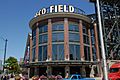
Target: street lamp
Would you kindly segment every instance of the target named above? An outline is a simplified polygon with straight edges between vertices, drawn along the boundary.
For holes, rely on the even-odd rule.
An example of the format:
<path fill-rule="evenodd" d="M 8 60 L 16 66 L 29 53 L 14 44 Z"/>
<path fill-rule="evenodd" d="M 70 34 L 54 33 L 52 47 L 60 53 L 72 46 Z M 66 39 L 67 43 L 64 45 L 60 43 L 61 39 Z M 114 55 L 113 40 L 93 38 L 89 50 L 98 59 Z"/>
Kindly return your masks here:
<path fill-rule="evenodd" d="M 105 53 L 104 42 L 103 38 L 103 34 L 102 31 L 103 33 L 102 29 L 102 25 L 100 11 L 100 5 L 99 0 L 88 0 L 91 2 L 96 2 L 97 10 L 98 19 L 99 29 L 100 36 L 101 48 L 102 55 L 103 63 L 103 67 L 104 79 L 107 80 L 108 80 L 108 75 L 107 66 Z"/>
<path fill-rule="evenodd" d="M 4 71 L 4 67 L 5 63 L 6 55 L 7 43 L 8 40 L 3 38 L 4 37 L 1 37 L 5 42 L 4 54 L 3 66 L 3 73 Z"/>

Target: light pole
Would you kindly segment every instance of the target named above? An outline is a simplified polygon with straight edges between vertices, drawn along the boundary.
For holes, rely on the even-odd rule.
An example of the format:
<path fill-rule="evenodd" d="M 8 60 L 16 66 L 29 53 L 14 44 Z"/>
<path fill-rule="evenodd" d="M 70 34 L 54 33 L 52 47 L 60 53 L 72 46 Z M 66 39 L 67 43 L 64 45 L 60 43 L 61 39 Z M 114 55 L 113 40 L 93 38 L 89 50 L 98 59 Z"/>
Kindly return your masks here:
<path fill-rule="evenodd" d="M 99 0 L 96 0 L 97 5 L 97 9 L 98 19 L 99 29 L 100 37 L 101 47 L 102 53 L 103 65 L 104 79 L 107 80 L 108 80 L 108 74 L 106 60 L 105 51 L 104 44 L 103 35 L 102 31 L 103 33 L 102 28 L 101 17 L 100 13 L 100 9 Z"/>
<path fill-rule="evenodd" d="M 5 39 L 4 42 L 5 40 L 5 45 L 4 56 L 4 64 L 5 65 L 6 53 L 7 45 L 7 41 L 9 40 Z M 3 65 L 3 70 L 4 72 L 4 67 Z"/>
<path fill-rule="evenodd" d="M 3 66 L 3 71 L 4 73 L 4 69 L 5 63 L 6 55 L 7 43 L 8 40 L 3 38 L 4 37 L 1 37 L 5 42 L 4 54 Z"/>
<path fill-rule="evenodd" d="M 99 0 L 89 0 L 90 2 L 94 2 L 96 4 L 97 8 L 96 7 L 97 12 L 96 10 L 98 18 L 99 29 L 100 37 L 101 48 L 102 56 L 102 58 L 103 62 L 102 60 L 103 64 L 103 70 L 104 76 L 104 80 L 108 80 L 108 76 L 107 65 L 106 61 L 105 50 L 103 36 L 103 35 L 102 31 L 103 33 L 102 29 L 102 25 L 100 11 L 100 5 Z"/>

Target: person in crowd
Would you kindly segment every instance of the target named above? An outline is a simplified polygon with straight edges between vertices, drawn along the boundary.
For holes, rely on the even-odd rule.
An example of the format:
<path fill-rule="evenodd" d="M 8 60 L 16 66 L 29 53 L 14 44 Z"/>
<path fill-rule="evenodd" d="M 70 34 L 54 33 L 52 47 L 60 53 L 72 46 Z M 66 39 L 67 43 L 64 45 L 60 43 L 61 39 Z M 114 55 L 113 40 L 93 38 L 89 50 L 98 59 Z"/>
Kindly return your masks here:
<path fill-rule="evenodd" d="M 65 78 L 68 78 L 69 76 L 69 74 L 67 70 Z"/>

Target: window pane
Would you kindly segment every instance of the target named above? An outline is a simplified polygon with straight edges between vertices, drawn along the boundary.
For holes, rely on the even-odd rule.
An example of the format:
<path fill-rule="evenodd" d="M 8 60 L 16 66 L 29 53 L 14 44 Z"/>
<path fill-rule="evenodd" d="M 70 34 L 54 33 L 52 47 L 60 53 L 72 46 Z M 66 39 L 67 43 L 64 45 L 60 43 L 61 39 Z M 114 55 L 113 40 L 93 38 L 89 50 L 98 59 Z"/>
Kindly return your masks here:
<path fill-rule="evenodd" d="M 52 60 L 64 60 L 64 44 L 53 44 L 52 47 Z"/>
<path fill-rule="evenodd" d="M 35 61 L 35 55 L 36 51 L 35 53 L 35 48 L 33 48 L 32 53 L 32 61 Z"/>
<path fill-rule="evenodd" d="M 78 45 L 76 45 L 76 60 L 80 60 L 80 46 Z"/>
<path fill-rule="evenodd" d="M 57 31 L 64 30 L 64 25 L 59 23 L 56 23 L 52 25 L 52 31 L 56 31 L 59 30 Z"/>
<path fill-rule="evenodd" d="M 48 26 L 46 25 L 42 26 L 39 26 L 39 34 L 44 33 L 48 31 Z"/>
<path fill-rule="evenodd" d="M 54 33 L 52 35 L 52 41 L 57 41 L 57 35 L 58 34 Z"/>
<path fill-rule="evenodd" d="M 36 37 L 33 37 L 33 46 L 37 45 L 36 44 Z"/>
<path fill-rule="evenodd" d="M 57 45 L 53 44 L 52 47 L 52 60 L 57 60 Z"/>
<path fill-rule="evenodd" d="M 42 42 L 44 43 L 47 42 L 47 38 L 48 38 L 47 34 L 44 34 L 43 36 L 42 34 L 43 40 Z"/>
<path fill-rule="evenodd" d="M 39 52 L 38 57 L 38 61 L 42 61 L 42 46 L 39 46 Z"/>
<path fill-rule="evenodd" d="M 79 32 L 79 28 L 78 25 L 73 24 L 69 24 L 69 31 L 74 31 Z"/>
<path fill-rule="evenodd" d="M 57 41 L 64 41 L 64 33 L 58 33 L 57 36 Z"/>
<path fill-rule="evenodd" d="M 33 37 L 36 36 L 36 29 L 33 29 L 32 31 L 32 35 Z"/>
<path fill-rule="evenodd" d="M 70 60 L 74 60 L 74 47 L 71 43 L 69 47 L 70 53 Z"/>
<path fill-rule="evenodd" d="M 57 25 L 53 24 L 52 27 L 52 31 L 58 30 L 57 29 Z"/>
<path fill-rule="evenodd" d="M 42 32 L 42 27 L 39 27 L 39 34 L 43 33 Z"/>
<path fill-rule="evenodd" d="M 57 41 L 55 42 L 64 41 L 64 33 L 62 32 L 56 32 L 58 33 L 53 33 L 52 36 L 52 41 L 54 42 Z"/>
<path fill-rule="evenodd" d="M 90 48 L 88 46 L 84 46 L 84 48 L 85 60 L 91 61 L 90 60 Z"/>
<path fill-rule="evenodd" d="M 57 25 L 59 26 L 58 29 L 59 30 L 64 30 L 64 25 L 62 24 Z"/>
<path fill-rule="evenodd" d="M 69 41 L 74 42 L 79 42 L 80 40 L 80 38 L 79 33 L 69 33 Z"/>
<path fill-rule="evenodd" d="M 73 80 L 77 80 L 77 76 L 73 76 L 72 78 Z"/>
<path fill-rule="evenodd" d="M 64 60 L 64 45 L 62 44 L 57 45 L 59 46 L 59 50 L 58 53 L 59 51 L 58 56 L 59 61 L 60 60 Z"/>
<path fill-rule="evenodd" d="M 43 46 L 43 61 L 46 61 L 47 59 L 47 46 Z"/>
<path fill-rule="evenodd" d="M 48 30 L 47 24 L 46 26 L 43 26 L 43 32 L 47 32 Z"/>
<path fill-rule="evenodd" d="M 39 43 L 42 44 L 42 35 L 39 35 Z"/>

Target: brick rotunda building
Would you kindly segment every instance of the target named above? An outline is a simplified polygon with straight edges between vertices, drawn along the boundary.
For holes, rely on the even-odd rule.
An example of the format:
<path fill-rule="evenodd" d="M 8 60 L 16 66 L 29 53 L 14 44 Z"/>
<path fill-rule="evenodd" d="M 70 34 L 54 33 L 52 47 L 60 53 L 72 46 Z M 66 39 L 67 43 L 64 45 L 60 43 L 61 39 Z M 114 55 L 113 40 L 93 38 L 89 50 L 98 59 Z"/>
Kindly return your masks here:
<path fill-rule="evenodd" d="M 30 77 L 34 76 L 35 75 L 41 76 L 42 75 L 56 75 L 61 74 L 64 78 L 67 71 L 70 74 L 75 74 L 77 73 L 83 75 L 81 76 L 85 76 L 89 77 L 91 73 L 91 71 L 95 71 L 92 73 L 97 74 L 94 76 L 100 75 L 101 73 L 101 67 L 99 63 L 100 59 L 101 58 L 99 48 L 100 50 L 98 36 L 98 31 L 96 23 L 91 23 L 92 21 L 88 16 L 84 14 L 83 10 L 77 8 L 72 6 L 60 5 L 53 5 L 48 8 L 44 8 L 37 13 L 36 13 L 35 17 L 31 20 L 29 24 L 32 31 L 32 34 L 28 34 L 28 38 L 27 40 L 25 53 L 24 60 L 24 64 L 23 66 L 28 68 Z M 95 66 L 93 70 L 92 69 L 93 67 L 91 66 Z"/>

